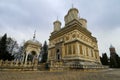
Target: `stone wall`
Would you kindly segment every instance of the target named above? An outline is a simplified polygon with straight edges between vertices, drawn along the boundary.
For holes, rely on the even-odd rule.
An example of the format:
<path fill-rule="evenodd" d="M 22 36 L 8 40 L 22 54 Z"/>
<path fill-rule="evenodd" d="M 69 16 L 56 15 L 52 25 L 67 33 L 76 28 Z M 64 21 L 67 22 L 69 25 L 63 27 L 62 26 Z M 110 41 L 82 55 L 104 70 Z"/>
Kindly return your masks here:
<path fill-rule="evenodd" d="M 107 69 L 108 67 L 109 66 L 104 66 L 98 63 L 88 62 L 76 62 L 78 63 L 74 62 L 70 62 L 58 61 L 52 60 L 50 63 L 50 71 L 65 71 L 78 70 L 96 70 Z"/>
<path fill-rule="evenodd" d="M 67 65 L 64 65 L 66 64 L 62 61 L 54 61 L 56 60 L 50 62 L 50 71 L 68 71 L 69 69 Z"/>

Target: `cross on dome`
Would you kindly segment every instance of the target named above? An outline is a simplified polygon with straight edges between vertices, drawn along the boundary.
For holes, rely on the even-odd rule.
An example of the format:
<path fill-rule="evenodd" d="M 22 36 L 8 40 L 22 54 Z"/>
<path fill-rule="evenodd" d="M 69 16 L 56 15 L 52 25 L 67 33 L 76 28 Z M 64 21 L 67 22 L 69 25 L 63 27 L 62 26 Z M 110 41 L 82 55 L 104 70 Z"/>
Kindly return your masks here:
<path fill-rule="evenodd" d="M 72 2 L 72 8 L 74 8 L 74 4 Z"/>
<path fill-rule="evenodd" d="M 57 17 L 57 22 L 58 20 L 58 15 Z"/>
<path fill-rule="evenodd" d="M 111 43 L 110 48 L 114 48 L 114 47 Z"/>
<path fill-rule="evenodd" d="M 33 40 L 35 40 L 36 36 L 36 30 L 34 31 Z"/>

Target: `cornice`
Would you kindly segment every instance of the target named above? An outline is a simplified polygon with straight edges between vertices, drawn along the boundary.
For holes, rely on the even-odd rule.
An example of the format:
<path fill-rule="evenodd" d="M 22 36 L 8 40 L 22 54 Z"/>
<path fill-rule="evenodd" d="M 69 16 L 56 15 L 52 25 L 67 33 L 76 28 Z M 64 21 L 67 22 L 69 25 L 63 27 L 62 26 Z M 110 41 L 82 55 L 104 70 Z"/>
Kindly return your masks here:
<path fill-rule="evenodd" d="M 52 32 L 50 37 L 49 40 L 51 40 L 58 37 L 62 36 L 67 33 L 74 30 L 78 30 L 84 34 L 85 35 L 90 37 L 91 39 L 92 35 L 91 37 L 91 32 L 90 32 L 85 28 L 82 27 L 82 24 L 77 20 L 75 19 L 70 22 L 64 25 L 66 26 L 64 27 L 60 30 L 55 32 Z"/>

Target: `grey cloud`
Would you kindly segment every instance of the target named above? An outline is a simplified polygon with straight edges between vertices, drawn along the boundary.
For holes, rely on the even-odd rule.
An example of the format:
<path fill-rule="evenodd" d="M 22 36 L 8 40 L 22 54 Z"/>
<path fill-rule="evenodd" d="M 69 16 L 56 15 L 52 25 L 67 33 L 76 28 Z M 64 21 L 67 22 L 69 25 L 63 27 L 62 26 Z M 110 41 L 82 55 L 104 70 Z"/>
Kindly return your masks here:
<path fill-rule="evenodd" d="M 120 28 L 119 30 L 120 22 L 120 15 L 119 17 L 120 11 L 120 4 L 119 6 L 120 1 L 118 0 L 90 0 L 92 1 L 84 0 L 0 0 L 0 35 L 1 35 L 7 32 L 9 36 L 11 36 L 15 38 L 18 42 L 22 42 L 23 40 L 27 40 L 32 38 L 34 30 L 36 29 L 37 31 L 37 39 L 41 42 L 42 42 L 43 44 L 44 40 L 48 40 L 49 37 L 51 32 L 53 31 L 53 22 L 57 19 L 57 15 L 62 24 L 63 27 L 64 25 L 64 17 L 67 13 L 67 12 L 72 6 L 73 3 L 74 5 L 74 7 L 78 8 L 80 13 L 80 17 L 85 18 L 87 19 L 88 23 L 88 29 L 92 32 L 94 36 L 98 38 L 99 47 L 100 49 L 100 53 L 104 52 L 107 47 L 111 44 L 109 43 L 114 43 L 113 45 L 116 46 L 120 46 L 115 43 L 115 42 L 119 42 L 120 38 L 112 35 L 118 35 Z M 113 40 L 111 36 L 111 34 L 114 38 Z M 113 32 L 110 34 L 111 30 Z M 108 49 L 107 52 L 108 53 L 109 53 Z M 118 31 L 115 30 L 118 29 Z"/>

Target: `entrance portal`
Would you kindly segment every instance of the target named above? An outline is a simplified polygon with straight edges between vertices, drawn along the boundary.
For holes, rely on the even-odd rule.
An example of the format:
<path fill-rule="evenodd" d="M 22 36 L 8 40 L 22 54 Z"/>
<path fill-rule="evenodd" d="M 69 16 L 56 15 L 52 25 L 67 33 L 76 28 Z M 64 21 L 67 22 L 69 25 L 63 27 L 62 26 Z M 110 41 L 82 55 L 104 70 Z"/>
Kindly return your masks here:
<path fill-rule="evenodd" d="M 33 51 L 28 55 L 28 57 L 27 61 L 29 61 L 33 62 L 35 57 L 36 57 L 36 53 L 37 52 Z"/>
<path fill-rule="evenodd" d="M 60 61 L 60 50 L 58 48 L 56 52 L 57 55 L 56 56 L 58 61 Z"/>

